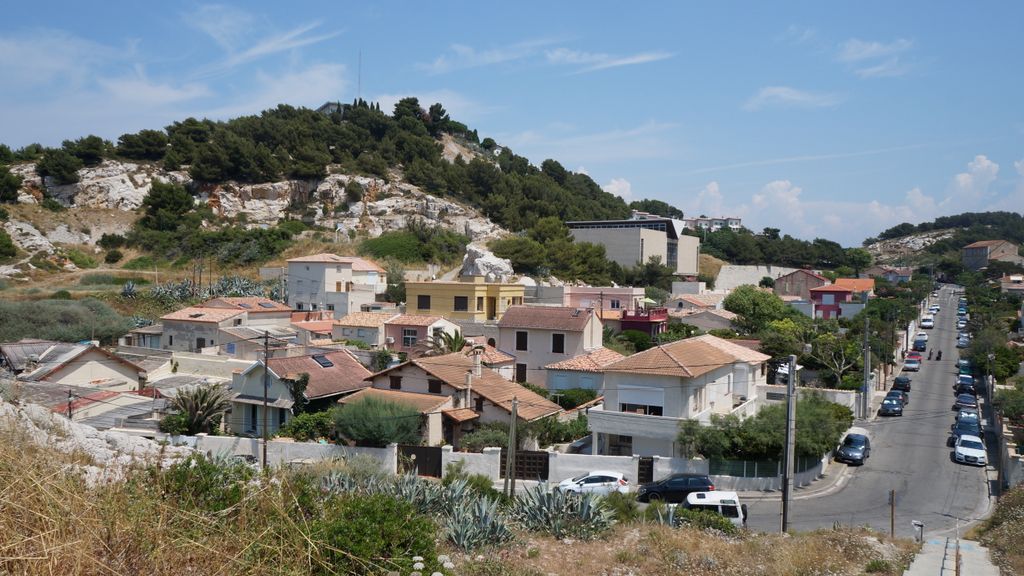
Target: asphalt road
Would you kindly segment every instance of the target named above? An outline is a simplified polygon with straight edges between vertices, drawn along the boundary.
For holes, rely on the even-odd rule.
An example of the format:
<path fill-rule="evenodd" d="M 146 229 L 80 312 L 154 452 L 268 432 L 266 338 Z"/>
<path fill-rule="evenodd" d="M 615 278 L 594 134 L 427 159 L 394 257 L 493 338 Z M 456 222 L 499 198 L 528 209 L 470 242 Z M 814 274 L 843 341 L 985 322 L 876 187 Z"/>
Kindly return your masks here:
<path fill-rule="evenodd" d="M 907 373 L 913 379 L 910 400 L 902 417 L 880 417 L 872 421 L 854 423 L 868 430 L 872 443 L 872 453 L 866 464 L 846 471 L 836 490 L 825 495 L 792 501 L 790 508 L 790 530 L 804 531 L 831 527 L 837 523 L 844 525 L 866 525 L 887 533 L 890 526 L 889 490 L 896 490 L 895 522 L 896 536 L 913 537 L 912 519 L 924 522 L 926 534 L 935 535 L 953 532 L 958 523 L 980 519 L 988 510 L 989 483 L 985 469 L 956 464 L 952 459 L 952 448 L 945 446 L 953 419 L 953 386 L 957 370 L 958 351 L 955 347 L 956 299 L 950 288 L 944 288 L 939 295 L 940 312 L 936 316 L 936 328 L 929 330 L 929 350 L 943 350 L 943 361 L 924 360 L 918 373 Z M 748 503 L 750 529 L 762 531 L 778 531 L 780 524 L 780 501 L 757 501 Z M 837 474 L 844 464 L 833 464 Z"/>

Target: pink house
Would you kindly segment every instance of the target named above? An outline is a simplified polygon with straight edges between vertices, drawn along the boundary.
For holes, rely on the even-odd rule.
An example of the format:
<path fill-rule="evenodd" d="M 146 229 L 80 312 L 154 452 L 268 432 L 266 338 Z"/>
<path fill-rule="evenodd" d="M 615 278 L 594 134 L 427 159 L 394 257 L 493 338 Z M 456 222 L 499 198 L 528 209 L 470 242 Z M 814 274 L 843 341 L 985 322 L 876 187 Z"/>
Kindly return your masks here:
<path fill-rule="evenodd" d="M 442 332 L 453 334 L 459 330 L 459 326 L 440 316 L 402 314 L 384 322 L 385 346 L 389 351 L 410 353 L 419 346 L 421 348 L 429 343 L 432 338 L 438 338 Z"/>
<path fill-rule="evenodd" d="M 657 308 L 642 308 L 634 310 L 627 310 L 622 312 L 621 325 L 622 331 L 631 330 L 637 330 L 645 333 L 653 337 L 666 331 L 669 317 L 667 308 L 661 307 Z"/>
<path fill-rule="evenodd" d="M 809 289 L 811 300 L 814 306 L 815 313 L 815 317 L 824 319 L 839 318 L 842 314 L 841 304 L 853 301 L 853 289 L 847 287 L 835 285 L 826 285 Z"/>

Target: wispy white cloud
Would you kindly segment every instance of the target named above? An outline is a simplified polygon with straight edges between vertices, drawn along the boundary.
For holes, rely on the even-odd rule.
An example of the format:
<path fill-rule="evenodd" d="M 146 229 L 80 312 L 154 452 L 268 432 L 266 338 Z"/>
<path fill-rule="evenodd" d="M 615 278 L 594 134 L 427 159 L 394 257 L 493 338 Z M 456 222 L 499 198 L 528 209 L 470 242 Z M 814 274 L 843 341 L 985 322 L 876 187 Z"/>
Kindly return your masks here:
<path fill-rule="evenodd" d="M 620 160 L 659 158 L 671 157 L 673 148 L 664 136 L 677 125 L 670 123 L 648 122 L 632 128 L 607 130 L 602 132 L 580 133 L 571 127 L 563 125 L 548 126 L 543 129 L 532 129 L 517 133 L 494 136 L 500 143 L 538 162 L 542 159 L 555 158 L 564 164 L 578 164 L 591 165 Z"/>
<path fill-rule="evenodd" d="M 855 74 L 862 78 L 900 77 L 910 71 L 910 66 L 902 60 L 902 55 L 913 47 L 913 41 L 905 39 L 898 39 L 892 42 L 888 43 L 850 39 L 840 46 L 837 60 L 853 67 Z"/>
<path fill-rule="evenodd" d="M 250 13 L 235 7 L 218 4 L 203 5 L 193 12 L 184 15 L 183 19 L 186 24 L 203 32 L 209 36 L 226 51 L 233 52 L 238 48 L 253 31 L 256 18 Z"/>
<path fill-rule="evenodd" d="M 617 196 L 628 202 L 632 199 L 633 193 L 631 184 L 626 178 L 614 178 L 606 184 L 601 186 L 602 190 Z"/>
<path fill-rule="evenodd" d="M 38 29 L 15 35 L 0 35 L 0 75 L 4 80 L 4 92 L 29 88 L 50 84 L 80 84 L 89 80 L 94 67 L 101 63 L 114 60 L 119 61 L 129 58 L 131 50 L 119 49 L 79 37 L 60 30 Z"/>
<path fill-rule="evenodd" d="M 320 27 L 321 22 L 314 22 L 293 29 L 280 34 L 270 36 L 262 39 L 243 51 L 233 54 L 226 60 L 225 65 L 231 67 L 270 55 L 326 41 L 339 35 L 340 31 L 323 34 L 311 35 L 309 33 Z"/>
<path fill-rule="evenodd" d="M 797 45 L 804 44 L 813 40 L 817 37 L 817 31 L 814 27 L 809 27 L 791 24 L 784 33 L 775 39 L 780 42 L 785 42 Z"/>
<path fill-rule="evenodd" d="M 335 101 L 340 99 L 347 87 L 345 66 L 340 64 L 317 64 L 308 67 L 294 70 L 279 74 L 261 72 L 254 74 L 255 86 L 247 90 L 244 97 L 235 99 L 229 104 L 207 110 L 202 116 L 217 119 L 225 119 L 244 114 L 254 114 L 282 103 L 300 106 L 316 107 L 326 101 Z M 303 90 L 295 90 L 295 86 L 302 86 Z"/>
<path fill-rule="evenodd" d="M 482 50 L 462 44 L 454 44 L 450 45 L 448 52 L 437 57 L 431 62 L 418 64 L 417 67 L 430 74 L 441 74 L 450 72 L 455 70 L 488 66 L 515 61 L 537 54 L 540 50 L 556 42 L 552 39 L 532 39 L 507 45 Z"/>
<path fill-rule="evenodd" d="M 662 51 L 645 52 L 624 56 L 616 56 L 603 53 L 596 53 L 581 51 L 561 47 L 544 52 L 548 63 L 559 65 L 570 65 L 581 66 L 575 73 L 584 73 L 618 67 L 649 63 L 671 58 L 674 54 Z"/>
<path fill-rule="evenodd" d="M 150 80 L 147 76 L 142 66 L 137 66 L 134 75 L 114 78 L 98 78 L 97 83 L 111 98 L 120 102 L 129 102 L 152 106 L 159 106 L 189 101 L 211 95 L 209 87 L 204 84 L 192 82 L 177 85 L 167 81 L 162 82 Z"/>
<path fill-rule="evenodd" d="M 805 91 L 786 86 L 768 86 L 761 89 L 743 105 L 743 109 L 749 111 L 756 111 L 768 107 L 811 108 L 825 108 L 837 106 L 843 101 L 843 97 L 837 94 Z"/>
<path fill-rule="evenodd" d="M 918 149 L 929 145 L 924 144 L 916 144 L 904 146 L 890 147 L 859 151 L 828 154 L 805 155 L 758 160 L 728 164 L 692 170 L 688 174 L 697 174 L 751 167 L 776 165 L 803 162 L 849 158 L 875 155 L 898 151 Z"/>
<path fill-rule="evenodd" d="M 910 49 L 913 45 L 912 41 L 904 39 L 898 39 L 890 43 L 867 41 L 856 39 L 850 39 L 841 45 L 838 59 L 843 62 L 858 62 L 866 60 L 881 58 L 904 52 Z"/>

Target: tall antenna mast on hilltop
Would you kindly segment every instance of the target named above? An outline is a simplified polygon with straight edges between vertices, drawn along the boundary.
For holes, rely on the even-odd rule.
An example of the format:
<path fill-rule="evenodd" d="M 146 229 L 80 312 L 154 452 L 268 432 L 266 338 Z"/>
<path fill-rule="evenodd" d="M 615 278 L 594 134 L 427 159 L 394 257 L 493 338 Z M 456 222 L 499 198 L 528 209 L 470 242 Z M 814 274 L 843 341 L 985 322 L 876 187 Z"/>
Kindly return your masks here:
<path fill-rule="evenodd" d="M 357 78 L 357 98 L 361 100 L 361 59 L 362 53 L 360 48 L 358 56 Z"/>

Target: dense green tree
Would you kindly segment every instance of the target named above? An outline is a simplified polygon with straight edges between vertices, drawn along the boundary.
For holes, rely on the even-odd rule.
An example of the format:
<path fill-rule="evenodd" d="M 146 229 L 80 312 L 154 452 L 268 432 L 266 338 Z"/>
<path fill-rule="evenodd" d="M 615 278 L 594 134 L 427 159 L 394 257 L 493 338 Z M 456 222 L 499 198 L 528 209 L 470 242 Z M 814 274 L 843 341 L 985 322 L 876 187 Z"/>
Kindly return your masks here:
<path fill-rule="evenodd" d="M 408 405 L 391 402 L 372 397 L 367 397 L 348 404 L 335 413 L 335 428 L 342 440 L 351 440 L 362 446 L 383 447 L 391 443 L 408 444 L 419 444 L 422 440 L 419 430 L 422 417 L 417 409 Z"/>
<path fill-rule="evenodd" d="M 134 134 L 123 134 L 118 138 L 117 153 L 126 158 L 141 160 L 159 160 L 163 158 L 167 150 L 169 140 L 165 132 L 157 130 L 150 130 L 146 129 Z"/>
<path fill-rule="evenodd" d="M 663 201 L 654 199 L 644 199 L 633 201 L 629 205 L 629 209 L 646 212 L 664 217 L 681 219 L 685 217 L 683 211 Z"/>
<path fill-rule="evenodd" d="M 139 222 L 142 227 L 152 230 L 161 231 L 169 231 L 176 230 L 182 223 L 182 217 L 194 208 L 194 199 L 189 192 L 179 185 L 154 181 L 150 190 L 143 202 L 145 214 Z"/>
<path fill-rule="evenodd" d="M 0 227 L 0 258 L 11 258 L 15 256 L 17 252 L 17 249 L 11 238 L 7 232 Z"/>
<path fill-rule="evenodd" d="M 18 194 L 22 184 L 22 178 L 15 174 L 11 173 L 7 167 L 0 165 L 0 203 L 13 203 L 17 202 Z"/>
<path fill-rule="evenodd" d="M 72 184 L 80 181 L 77 171 L 83 167 L 82 160 L 63 149 L 48 149 L 36 165 L 36 171 L 40 176 L 53 178 L 56 183 L 60 185 Z"/>
<path fill-rule="evenodd" d="M 198 433 L 210 433 L 220 421 L 222 416 L 231 406 L 231 393 L 229 389 L 223 386 L 211 384 L 187 388 L 179 389 L 170 402 L 171 406 L 186 417 L 187 433 L 191 435 Z"/>
<path fill-rule="evenodd" d="M 93 166 L 98 165 L 109 152 L 110 144 L 99 137 L 94 135 L 90 135 L 74 141 L 66 140 L 63 143 L 64 150 L 78 158 L 85 166 Z"/>
<path fill-rule="evenodd" d="M 845 255 L 845 264 L 854 269 L 855 274 L 859 274 L 862 270 L 869 267 L 872 261 L 872 256 L 868 251 L 862 248 L 851 248 L 846 250 Z"/>
<path fill-rule="evenodd" d="M 15 155 L 11 148 L 5 144 L 0 143 L 0 165 L 6 165 L 12 163 L 15 159 Z"/>
<path fill-rule="evenodd" d="M 773 321 L 782 319 L 790 315 L 790 310 L 780 298 L 772 293 L 762 291 L 751 285 L 745 285 L 737 288 L 728 295 L 723 302 L 723 307 L 727 310 L 739 315 L 737 323 L 747 333 L 754 333 L 761 332 Z"/>
<path fill-rule="evenodd" d="M 541 165 L 541 171 L 553 180 L 560 185 L 564 185 L 568 176 L 568 173 L 560 163 L 552 159 L 545 159 Z"/>

